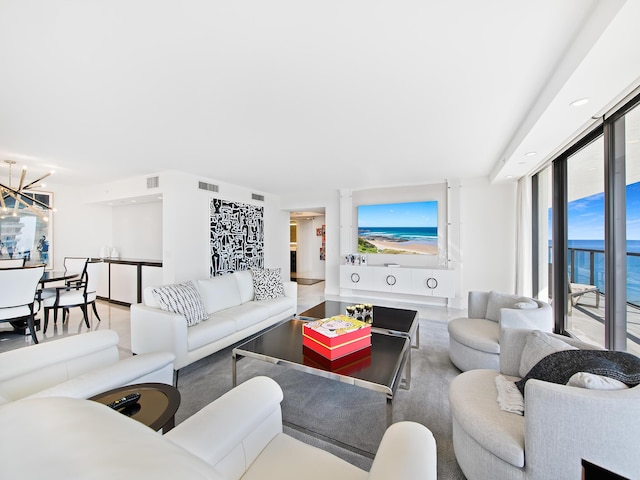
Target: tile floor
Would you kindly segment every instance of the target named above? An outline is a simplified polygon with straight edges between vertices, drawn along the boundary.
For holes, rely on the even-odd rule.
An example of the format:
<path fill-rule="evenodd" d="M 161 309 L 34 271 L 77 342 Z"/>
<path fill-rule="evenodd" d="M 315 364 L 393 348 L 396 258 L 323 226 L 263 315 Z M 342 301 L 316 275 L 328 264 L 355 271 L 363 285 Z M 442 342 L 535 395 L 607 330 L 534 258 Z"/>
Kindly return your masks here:
<path fill-rule="evenodd" d="M 130 342 L 129 309 L 130 308 L 98 300 L 97 307 L 100 318 L 100 323 L 92 313 L 89 318 L 91 326 L 90 330 L 109 329 L 115 330 L 120 338 L 119 346 L 121 357 L 131 356 Z M 391 307 L 410 308 L 418 310 L 420 318 L 426 318 L 444 321 L 463 315 L 464 311 L 440 306 L 425 306 L 387 300 L 383 301 L 374 301 L 363 298 L 349 298 L 327 297 L 325 298 L 352 302 L 357 303 L 374 303 Z M 60 318 L 57 325 L 53 324 L 52 315 L 50 315 L 49 324 L 46 334 L 39 330 L 37 335 L 40 342 L 51 341 L 65 336 L 78 334 L 88 331 L 79 308 L 72 308 L 67 322 L 62 324 Z M 301 312 L 325 300 L 324 288 L 326 282 L 321 282 L 313 285 L 298 285 L 298 312 Z M 17 335 L 9 323 L 0 323 L 0 352 L 7 351 L 33 344 L 30 335 Z M 37 317 L 41 319 L 44 313 L 40 312 Z"/>

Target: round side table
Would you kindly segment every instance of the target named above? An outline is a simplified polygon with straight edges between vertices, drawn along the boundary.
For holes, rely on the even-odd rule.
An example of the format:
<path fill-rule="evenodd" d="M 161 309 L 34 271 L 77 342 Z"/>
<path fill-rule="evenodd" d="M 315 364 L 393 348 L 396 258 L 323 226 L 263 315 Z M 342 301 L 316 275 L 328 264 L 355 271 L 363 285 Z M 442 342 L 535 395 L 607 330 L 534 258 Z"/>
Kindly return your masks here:
<path fill-rule="evenodd" d="M 162 430 L 163 434 L 175 427 L 175 414 L 180 404 L 181 397 L 177 388 L 163 383 L 142 383 L 117 388 L 94 396 L 89 399 L 106 405 L 131 393 L 141 393 L 137 404 L 117 410 L 120 412 L 148 426 L 156 431 Z"/>

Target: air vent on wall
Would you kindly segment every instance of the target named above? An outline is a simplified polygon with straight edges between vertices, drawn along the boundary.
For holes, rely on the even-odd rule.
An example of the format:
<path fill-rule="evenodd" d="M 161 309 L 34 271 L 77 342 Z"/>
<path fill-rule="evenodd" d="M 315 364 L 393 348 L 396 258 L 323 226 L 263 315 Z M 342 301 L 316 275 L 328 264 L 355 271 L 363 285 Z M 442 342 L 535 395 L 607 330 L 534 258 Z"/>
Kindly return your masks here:
<path fill-rule="evenodd" d="M 205 182 L 199 181 L 198 184 L 198 188 L 204 190 L 213 192 L 217 192 L 219 191 L 219 187 L 217 185 L 211 184 Z"/>
<path fill-rule="evenodd" d="M 151 177 L 147 178 L 147 189 L 156 188 L 159 186 L 159 177 L 157 176 L 153 177 Z"/>
<path fill-rule="evenodd" d="M 264 195 L 261 195 L 253 193 L 252 196 L 252 198 L 253 200 L 264 201 Z"/>

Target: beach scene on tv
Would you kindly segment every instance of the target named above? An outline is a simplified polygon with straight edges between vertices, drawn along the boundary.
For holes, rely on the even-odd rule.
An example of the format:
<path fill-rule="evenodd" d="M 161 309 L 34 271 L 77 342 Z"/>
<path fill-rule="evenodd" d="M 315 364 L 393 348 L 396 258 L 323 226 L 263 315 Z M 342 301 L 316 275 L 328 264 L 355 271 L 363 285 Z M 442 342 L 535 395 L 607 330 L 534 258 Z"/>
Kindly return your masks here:
<path fill-rule="evenodd" d="M 368 205 L 357 206 L 358 224 L 358 254 L 387 254 L 438 255 L 437 201 Z"/>

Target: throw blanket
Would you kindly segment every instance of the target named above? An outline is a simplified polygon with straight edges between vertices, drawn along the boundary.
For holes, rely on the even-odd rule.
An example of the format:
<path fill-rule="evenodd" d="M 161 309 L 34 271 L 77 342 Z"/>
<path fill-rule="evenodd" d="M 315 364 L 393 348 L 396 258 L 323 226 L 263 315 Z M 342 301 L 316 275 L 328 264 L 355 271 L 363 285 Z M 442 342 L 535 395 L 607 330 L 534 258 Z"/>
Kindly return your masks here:
<path fill-rule="evenodd" d="M 525 384 L 530 379 L 537 379 L 556 384 L 566 384 L 574 373 L 585 372 L 604 376 L 616 379 L 631 387 L 640 384 L 640 359 L 634 355 L 624 352 L 601 350 L 567 350 L 553 353 L 545 357 L 536 364 L 525 377 L 516 383 L 517 387 L 524 396 Z"/>

